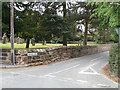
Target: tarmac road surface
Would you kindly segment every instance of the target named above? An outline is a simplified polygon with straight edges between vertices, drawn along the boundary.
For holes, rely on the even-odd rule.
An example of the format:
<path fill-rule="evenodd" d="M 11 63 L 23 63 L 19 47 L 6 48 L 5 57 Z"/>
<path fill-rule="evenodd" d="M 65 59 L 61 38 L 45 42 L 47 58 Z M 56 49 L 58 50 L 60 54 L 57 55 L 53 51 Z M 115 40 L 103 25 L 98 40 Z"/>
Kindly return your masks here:
<path fill-rule="evenodd" d="M 109 79 L 101 73 L 101 69 L 107 62 L 108 64 L 108 58 L 109 52 L 103 52 L 97 54 L 85 56 L 77 58 L 70 60 L 65 61 L 57 63 L 39 67 L 35 67 L 18 69 L 8 69 L 0 70 L 2 72 L 1 75 L 0 79 L 2 80 L 2 88 L 118 88 L 118 84 Z"/>

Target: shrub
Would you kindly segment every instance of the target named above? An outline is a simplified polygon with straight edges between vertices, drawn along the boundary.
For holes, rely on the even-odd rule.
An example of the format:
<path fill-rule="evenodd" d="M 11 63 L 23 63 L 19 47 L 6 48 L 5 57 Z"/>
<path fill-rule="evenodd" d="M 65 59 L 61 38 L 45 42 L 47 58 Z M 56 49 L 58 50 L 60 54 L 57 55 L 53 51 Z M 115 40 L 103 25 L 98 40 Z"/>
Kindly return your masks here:
<path fill-rule="evenodd" d="M 109 53 L 109 67 L 111 71 L 112 72 L 119 77 L 120 77 L 120 45 L 116 44 L 112 46 Z"/>
<path fill-rule="evenodd" d="M 96 40 L 94 41 L 98 44 L 102 44 L 105 43 L 101 40 Z"/>

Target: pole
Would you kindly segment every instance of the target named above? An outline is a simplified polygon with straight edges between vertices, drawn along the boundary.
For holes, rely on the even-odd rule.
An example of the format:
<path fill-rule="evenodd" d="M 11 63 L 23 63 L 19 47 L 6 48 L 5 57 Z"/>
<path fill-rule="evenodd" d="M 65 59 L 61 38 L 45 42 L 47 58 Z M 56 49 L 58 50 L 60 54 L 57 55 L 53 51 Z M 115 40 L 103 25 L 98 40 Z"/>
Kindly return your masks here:
<path fill-rule="evenodd" d="M 120 43 L 120 27 L 118 28 L 119 40 L 119 45 Z"/>
<path fill-rule="evenodd" d="M 14 2 L 15 1 L 11 0 L 11 60 L 13 65 L 15 65 L 15 61 L 14 50 L 14 10 L 13 6 Z"/>

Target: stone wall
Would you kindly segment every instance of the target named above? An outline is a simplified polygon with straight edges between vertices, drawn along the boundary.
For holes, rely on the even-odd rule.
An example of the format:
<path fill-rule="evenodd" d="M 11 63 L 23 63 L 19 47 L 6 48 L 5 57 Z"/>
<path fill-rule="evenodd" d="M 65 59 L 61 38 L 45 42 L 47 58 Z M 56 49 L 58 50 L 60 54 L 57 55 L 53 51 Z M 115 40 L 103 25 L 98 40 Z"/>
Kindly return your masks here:
<path fill-rule="evenodd" d="M 16 53 L 15 56 L 16 64 L 19 65 L 29 64 L 30 65 L 44 65 L 49 64 L 53 62 L 56 62 L 68 59 L 82 56 L 87 55 L 89 55 L 102 52 L 107 51 L 110 49 L 111 45 L 112 44 L 104 44 L 106 45 L 90 46 L 85 46 L 87 47 L 79 46 L 62 46 L 52 47 L 44 49 L 19 49 L 14 52 Z M 37 53 L 37 56 L 28 56 L 27 53 Z"/>
<path fill-rule="evenodd" d="M 0 49 L 0 63 L 3 64 L 9 64 L 7 65 L 11 64 L 11 59 L 10 61 L 11 58 L 10 49 Z"/>

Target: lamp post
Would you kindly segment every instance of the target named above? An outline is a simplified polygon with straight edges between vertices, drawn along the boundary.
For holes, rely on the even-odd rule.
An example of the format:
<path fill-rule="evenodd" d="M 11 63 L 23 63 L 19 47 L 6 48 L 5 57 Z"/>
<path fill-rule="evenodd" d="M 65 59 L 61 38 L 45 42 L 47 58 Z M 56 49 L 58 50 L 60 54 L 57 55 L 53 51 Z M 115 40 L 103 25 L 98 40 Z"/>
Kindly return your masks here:
<path fill-rule="evenodd" d="M 15 65 L 15 61 L 14 48 L 14 7 L 13 6 L 14 2 L 15 1 L 11 0 L 11 60 L 13 65 Z"/>
<path fill-rule="evenodd" d="M 120 43 L 120 27 L 118 27 L 114 29 L 116 30 L 116 31 L 119 36 L 119 45 Z"/>

